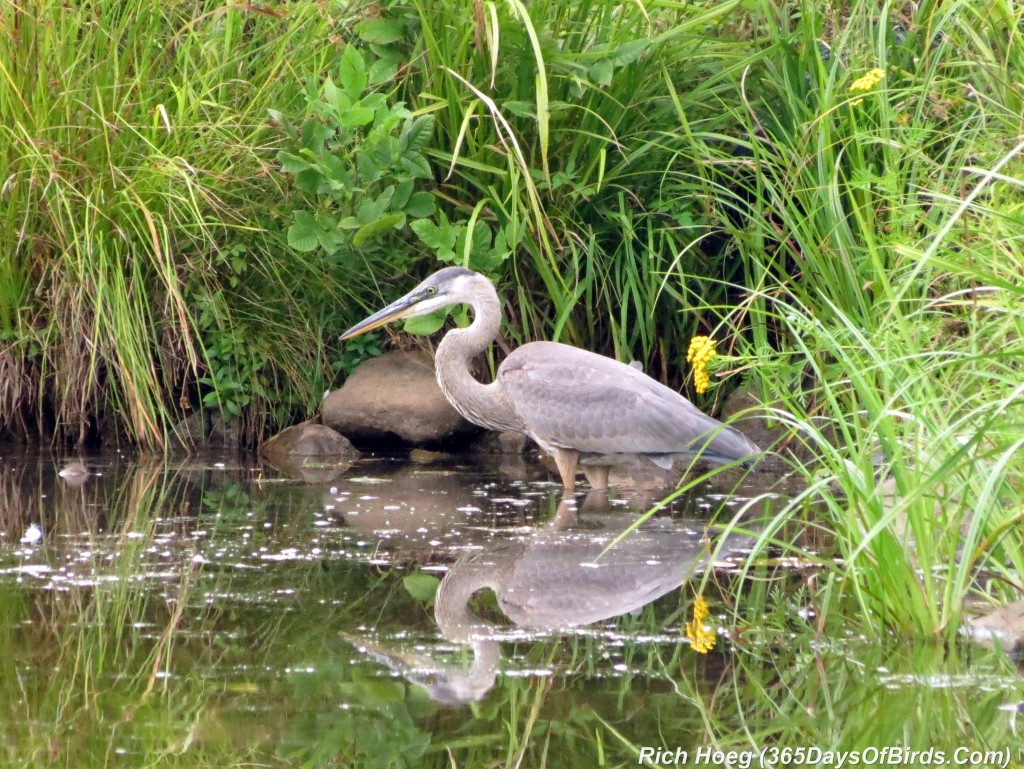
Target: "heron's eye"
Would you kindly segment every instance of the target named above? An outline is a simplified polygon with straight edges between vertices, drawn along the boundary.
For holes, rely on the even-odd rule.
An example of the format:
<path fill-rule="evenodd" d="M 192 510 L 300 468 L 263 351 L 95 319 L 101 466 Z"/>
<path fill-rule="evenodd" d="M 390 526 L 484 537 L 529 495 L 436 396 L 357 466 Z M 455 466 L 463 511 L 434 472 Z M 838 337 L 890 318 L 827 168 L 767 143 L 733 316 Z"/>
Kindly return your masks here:
<path fill-rule="evenodd" d="M 428 286 L 425 290 L 425 294 L 432 295 L 436 293 L 436 288 L 432 286 Z"/>

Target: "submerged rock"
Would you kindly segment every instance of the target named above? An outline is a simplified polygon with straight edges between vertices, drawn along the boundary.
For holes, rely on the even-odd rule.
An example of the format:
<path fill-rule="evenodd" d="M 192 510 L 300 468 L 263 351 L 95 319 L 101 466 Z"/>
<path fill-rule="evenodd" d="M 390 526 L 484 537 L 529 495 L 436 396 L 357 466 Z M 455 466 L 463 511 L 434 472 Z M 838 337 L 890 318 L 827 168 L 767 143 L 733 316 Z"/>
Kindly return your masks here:
<path fill-rule="evenodd" d="M 323 402 L 322 422 L 341 433 L 357 445 L 385 448 L 460 448 L 480 433 L 480 428 L 468 422 L 450 405 L 436 382 L 432 358 L 419 351 L 401 351 L 387 354 L 367 361 L 360 365 L 339 390 L 330 393 Z"/>
<path fill-rule="evenodd" d="M 183 448 L 189 450 L 215 447 L 238 448 L 242 442 L 241 419 L 226 417 L 214 409 L 200 408 L 186 418 L 179 421 L 173 428 L 173 433 Z"/>
<path fill-rule="evenodd" d="M 964 633 L 973 641 L 989 648 L 1001 647 L 1007 652 L 1019 653 L 1024 645 L 1024 599 L 1000 607 L 989 614 L 968 620 L 964 627 Z"/>
<path fill-rule="evenodd" d="M 536 446 L 525 434 L 512 431 L 487 431 L 472 444 L 474 452 L 484 454 L 511 455 L 522 455 L 529 449 Z"/>
<path fill-rule="evenodd" d="M 328 427 L 310 422 L 306 422 L 285 429 L 265 442 L 260 448 L 260 454 L 274 467 L 292 478 L 312 483 L 327 483 L 350 466 L 359 453 L 343 435 Z"/>
<path fill-rule="evenodd" d="M 90 474 L 83 462 L 79 461 L 71 461 L 58 472 L 58 476 L 62 478 L 65 483 L 72 486 L 78 486 L 83 484 L 88 478 Z"/>
<path fill-rule="evenodd" d="M 268 458 L 281 457 L 357 457 L 358 452 L 349 440 L 335 430 L 321 424 L 306 422 L 285 429 L 265 442 L 260 448 L 260 453 Z"/>

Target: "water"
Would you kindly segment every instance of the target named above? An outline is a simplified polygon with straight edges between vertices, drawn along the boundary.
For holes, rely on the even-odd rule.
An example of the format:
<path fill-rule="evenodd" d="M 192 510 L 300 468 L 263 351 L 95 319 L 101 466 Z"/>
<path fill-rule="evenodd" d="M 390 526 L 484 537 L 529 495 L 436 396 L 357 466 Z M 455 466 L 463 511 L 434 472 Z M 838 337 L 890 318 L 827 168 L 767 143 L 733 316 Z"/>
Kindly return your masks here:
<path fill-rule="evenodd" d="M 1003 765 L 1001 750 L 1018 763 L 1024 686 L 1013 663 L 997 652 L 896 639 L 880 642 L 860 637 L 855 626 L 818 628 L 816 574 L 804 564 L 744 567 L 746 548 L 761 525 L 763 488 L 706 486 L 677 500 L 614 548 L 604 551 L 657 497 L 639 490 L 560 506 L 561 490 L 541 467 L 524 462 L 490 465 L 438 457 L 364 459 L 347 468 L 306 469 L 296 481 L 256 462 L 218 456 L 167 461 L 115 455 L 84 457 L 87 475 L 57 476 L 65 461 L 6 452 L 0 462 L 0 766 L 172 766 L 541 767 L 656 765 L 743 765 L 752 749 L 778 764 L 829 764 L 827 750 L 942 750 L 951 761 L 960 746 L 981 752 L 982 765 Z M 710 654 L 695 653 L 685 631 L 697 592 L 707 598 L 717 638 Z M 749 530 L 724 537 L 707 525 L 712 515 L 730 517 L 746 510 Z M 921 766 L 927 758 L 889 752 L 890 763 Z M 784 747 L 821 752 L 784 755 Z"/>

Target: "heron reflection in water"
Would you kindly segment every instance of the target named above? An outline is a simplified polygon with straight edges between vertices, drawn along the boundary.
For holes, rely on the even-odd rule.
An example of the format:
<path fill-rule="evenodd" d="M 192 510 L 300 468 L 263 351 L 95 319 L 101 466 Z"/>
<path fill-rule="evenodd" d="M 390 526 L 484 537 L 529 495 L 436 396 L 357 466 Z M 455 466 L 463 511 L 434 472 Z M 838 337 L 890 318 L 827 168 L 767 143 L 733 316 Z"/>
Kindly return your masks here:
<path fill-rule="evenodd" d="M 561 343 L 532 342 L 516 349 L 500 364 L 494 383 L 481 385 L 470 373 L 470 359 L 484 351 L 500 333 L 501 305 L 494 287 L 485 276 L 460 267 L 447 267 L 431 275 L 410 292 L 345 332 L 340 339 L 349 339 L 395 320 L 426 314 L 449 305 L 469 304 L 475 317 L 469 327 L 449 330 L 436 350 L 435 366 L 438 383 L 452 406 L 469 421 L 489 429 L 525 433 L 553 456 L 566 490 L 573 490 L 578 465 L 596 491 L 607 489 L 609 468 L 644 457 L 667 469 L 676 459 L 698 457 L 719 463 L 750 463 L 762 451 L 738 431 L 701 412 L 683 396 L 630 366 L 607 357 Z"/>
<path fill-rule="evenodd" d="M 429 654 L 397 651 L 372 639 L 345 634 L 350 643 L 423 688 L 438 703 L 455 704 L 480 700 L 493 687 L 501 665 L 500 638 L 509 632 L 474 615 L 469 608 L 470 599 L 481 590 L 493 589 L 499 608 L 517 629 L 550 633 L 603 621 L 638 610 L 705 571 L 713 561 L 747 550 L 755 539 L 748 533 L 731 532 L 709 542 L 706 533 L 707 521 L 652 518 L 608 550 L 608 544 L 638 520 L 637 514 L 590 514 L 578 524 L 573 503 L 563 501 L 553 522 L 518 541 L 498 540 L 451 565 L 435 596 L 435 620 L 445 639 L 470 646 L 474 659 L 468 668 L 442 661 Z"/>

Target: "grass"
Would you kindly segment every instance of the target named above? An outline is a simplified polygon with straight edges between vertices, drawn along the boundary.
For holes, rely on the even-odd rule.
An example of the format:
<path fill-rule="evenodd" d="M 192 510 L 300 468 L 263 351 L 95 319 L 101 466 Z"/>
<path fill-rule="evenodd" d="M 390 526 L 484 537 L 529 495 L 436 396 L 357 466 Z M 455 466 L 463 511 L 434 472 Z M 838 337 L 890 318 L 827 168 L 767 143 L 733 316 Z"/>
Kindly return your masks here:
<path fill-rule="evenodd" d="M 0 355 L 11 375 L 0 382 L 0 429 L 79 443 L 100 437 L 109 442 L 123 435 L 140 446 L 164 447 L 177 419 L 204 399 L 236 417 L 246 405 L 251 437 L 261 434 L 267 421 L 281 421 L 315 403 L 314 382 L 299 372 L 322 368 L 320 323 L 332 312 L 327 301 L 344 299 L 343 274 L 300 256 L 279 260 L 283 245 L 278 209 L 291 195 L 275 172 L 270 108 L 290 109 L 301 102 L 301 82 L 336 61 L 340 48 L 329 41 L 333 22 L 309 2 L 267 12 L 210 3 L 120 4 L 100 9 L 49 2 L 29 6 L 7 3 L 0 10 L 9 31 L 0 42 L 0 105 L 6 173 L 0 208 Z M 319 287 L 314 300 L 305 286 Z"/>
<path fill-rule="evenodd" d="M 970 4 L 919 9 L 933 23 L 915 26 L 899 41 L 869 5 L 850 8 L 826 62 L 808 39 L 759 73 L 761 108 L 749 122 L 754 169 L 746 172 L 745 194 L 725 199 L 745 212 L 734 242 L 748 274 L 761 276 L 749 303 L 756 381 L 779 409 L 778 416 L 809 448 L 815 464 L 796 468 L 811 481 L 829 478 L 816 487 L 843 550 L 842 589 L 878 633 L 888 628 L 918 634 L 955 634 L 966 596 L 974 589 L 992 590 L 1009 599 L 1019 588 L 1024 549 L 1015 525 L 1019 519 L 1021 390 L 1019 382 L 1020 280 L 1006 277 L 1020 260 L 1020 119 L 997 71 L 1008 62 L 955 22 Z M 875 66 L 885 71 L 885 81 L 868 94 L 850 91 L 854 78 Z M 804 5 L 801 32 L 828 23 L 828 14 Z M 971 62 L 971 92 L 959 75 Z M 785 354 L 764 356 L 760 340 Z M 735 184 L 737 171 L 721 181 Z"/>

